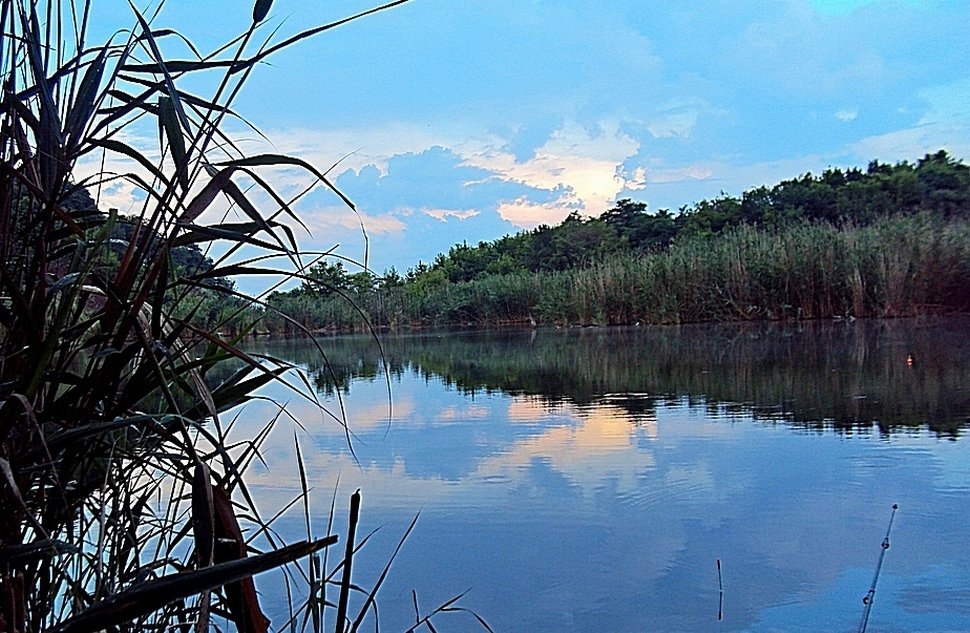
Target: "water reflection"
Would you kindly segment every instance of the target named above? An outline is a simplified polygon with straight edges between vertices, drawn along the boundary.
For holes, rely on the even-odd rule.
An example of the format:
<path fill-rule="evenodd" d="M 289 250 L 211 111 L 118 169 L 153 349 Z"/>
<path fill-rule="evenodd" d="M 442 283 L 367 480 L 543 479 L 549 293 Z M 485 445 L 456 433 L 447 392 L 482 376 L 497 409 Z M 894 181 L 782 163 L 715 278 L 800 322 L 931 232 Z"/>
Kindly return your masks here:
<path fill-rule="evenodd" d="M 324 341 L 337 381 L 299 343 L 273 342 L 268 351 L 309 366 L 323 393 L 343 393 L 359 461 L 351 457 L 341 430 L 306 403 L 291 399 L 287 410 L 306 426 L 303 455 L 324 507 L 338 478 L 342 492 L 363 488 L 367 524 L 401 526 L 420 508 L 423 515 L 385 590 L 383 630 L 404 630 L 408 624 L 411 586 L 436 597 L 473 587 L 470 603 L 503 631 L 855 631 L 892 502 L 901 506 L 871 620 L 870 631 L 970 631 L 970 552 L 963 530 L 970 518 L 970 458 L 959 436 L 969 404 L 967 320 L 777 326 L 518 332 L 406 337 L 384 341 L 394 405 L 389 412 L 379 356 L 366 339 Z M 299 474 L 279 468 L 256 474 L 253 487 L 279 508 L 299 487 Z M 267 464 L 293 463 L 292 435 L 279 432 L 263 447 Z M 718 622 L 717 558 L 724 562 L 725 620 Z M 272 416 L 271 404 L 258 402 L 246 412 L 253 421 Z"/>
<path fill-rule="evenodd" d="M 970 318 L 939 319 L 634 328 L 507 331 L 389 337 L 383 340 L 384 357 L 392 379 L 412 370 L 427 378 L 437 377 L 466 395 L 499 391 L 513 395 L 535 395 L 550 403 L 567 401 L 582 406 L 610 402 L 636 415 L 651 416 L 658 402 L 672 402 L 684 397 L 722 413 L 752 413 L 759 419 L 790 421 L 811 429 L 831 427 L 846 431 L 877 425 L 882 432 L 925 425 L 940 433 L 957 434 L 970 415 L 970 337 Z M 348 337 L 321 341 L 331 367 L 325 368 L 318 353 L 302 340 L 266 342 L 265 350 L 309 366 L 320 393 L 346 392 L 353 380 L 378 376 L 382 370 L 379 348 L 369 339 Z"/>

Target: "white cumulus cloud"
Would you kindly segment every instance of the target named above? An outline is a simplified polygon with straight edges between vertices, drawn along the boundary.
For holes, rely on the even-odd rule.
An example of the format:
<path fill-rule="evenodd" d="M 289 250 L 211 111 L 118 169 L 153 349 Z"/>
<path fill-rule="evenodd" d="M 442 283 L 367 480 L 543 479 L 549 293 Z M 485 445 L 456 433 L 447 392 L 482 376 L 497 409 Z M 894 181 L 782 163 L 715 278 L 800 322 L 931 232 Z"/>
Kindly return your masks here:
<path fill-rule="evenodd" d="M 522 197 L 500 202 L 499 211 L 503 218 L 520 227 L 527 228 L 543 223 L 556 223 L 574 210 L 590 216 L 598 215 L 609 208 L 618 193 L 625 188 L 627 181 L 620 167 L 624 160 L 636 154 L 640 142 L 620 131 L 618 125 L 606 123 L 593 130 L 571 122 L 557 130 L 528 160 L 520 161 L 511 153 L 492 147 L 483 148 L 482 151 L 462 154 L 466 164 L 485 170 L 499 180 L 516 183 L 556 194 L 556 199 L 551 202 L 534 202 Z"/>

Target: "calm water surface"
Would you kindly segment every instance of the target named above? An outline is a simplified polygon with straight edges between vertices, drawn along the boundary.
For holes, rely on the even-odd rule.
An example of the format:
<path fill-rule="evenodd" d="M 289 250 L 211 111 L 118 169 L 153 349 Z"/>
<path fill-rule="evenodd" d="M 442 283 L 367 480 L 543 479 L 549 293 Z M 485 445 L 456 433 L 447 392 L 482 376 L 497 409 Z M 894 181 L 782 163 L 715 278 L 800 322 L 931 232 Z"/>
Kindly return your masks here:
<path fill-rule="evenodd" d="M 404 630 L 413 620 L 412 587 L 425 609 L 467 589 L 463 603 L 487 619 L 495 631 L 857 631 L 894 502 L 899 505 L 868 628 L 869 632 L 970 631 L 970 457 L 964 427 L 970 415 L 970 319 L 922 321 L 458 333 L 385 338 L 386 373 L 375 344 L 365 337 L 324 340 L 332 370 L 324 366 L 307 341 L 266 342 L 260 350 L 303 365 L 331 412 L 344 406 L 354 437 L 355 463 L 340 426 L 294 396 L 269 390 L 306 429 L 298 433 L 313 490 L 314 530 L 324 533 L 335 485 L 340 507 L 357 487 L 363 491 L 362 532 L 381 527 L 355 564 L 355 581 L 370 586 L 416 511 L 421 515 L 381 591 L 381 630 Z M 300 490 L 291 426 L 279 425 L 264 448 L 268 469 L 254 470 L 253 487 L 267 508 L 279 507 Z M 239 426 L 256 428 L 274 414 L 268 402 L 248 405 Z M 438 630 L 471 631 L 475 622 L 459 614 L 437 620 Z M 295 540 L 304 534 L 303 519 L 296 515 L 277 524 L 281 534 Z M 723 615 L 719 612 L 718 558 L 723 570 Z M 282 622 L 282 598 L 274 611 L 274 622 Z M 337 525 L 344 532 L 345 513 L 338 512 Z M 263 582 L 263 593 L 280 593 Z"/>

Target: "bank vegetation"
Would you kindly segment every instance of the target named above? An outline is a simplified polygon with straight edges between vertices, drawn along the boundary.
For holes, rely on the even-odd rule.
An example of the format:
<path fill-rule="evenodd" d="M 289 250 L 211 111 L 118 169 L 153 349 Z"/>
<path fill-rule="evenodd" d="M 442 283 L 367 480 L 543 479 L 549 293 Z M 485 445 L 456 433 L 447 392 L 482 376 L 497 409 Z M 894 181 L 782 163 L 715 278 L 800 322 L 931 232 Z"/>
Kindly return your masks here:
<path fill-rule="evenodd" d="M 556 227 L 543 227 L 476 246 L 458 245 L 429 264 L 420 263 L 402 275 L 391 269 L 379 277 L 368 271 L 351 272 L 340 262 L 323 261 L 310 268 L 299 289 L 271 294 L 263 329 L 290 334 L 302 326 L 320 332 L 446 326 L 488 326 L 529 323 L 539 325 L 600 325 L 741 320 L 894 317 L 970 310 L 970 168 L 941 151 L 913 163 L 883 164 L 873 161 L 865 171 L 833 169 L 745 192 L 740 198 L 725 195 L 678 210 L 650 213 L 644 203 L 622 200 L 600 218 L 582 218 L 574 213 Z"/>

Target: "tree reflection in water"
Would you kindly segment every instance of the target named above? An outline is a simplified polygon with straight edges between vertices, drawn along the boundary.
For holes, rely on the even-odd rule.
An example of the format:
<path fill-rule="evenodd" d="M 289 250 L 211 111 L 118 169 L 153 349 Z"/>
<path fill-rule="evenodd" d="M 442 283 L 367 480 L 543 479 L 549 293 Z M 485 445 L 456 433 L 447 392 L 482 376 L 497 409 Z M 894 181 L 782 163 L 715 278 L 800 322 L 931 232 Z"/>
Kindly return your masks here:
<path fill-rule="evenodd" d="M 655 405 L 683 400 L 725 414 L 752 415 L 758 420 L 820 431 L 832 429 L 845 434 L 877 428 L 882 434 L 924 427 L 956 438 L 970 417 L 970 316 L 926 319 L 740 324 L 710 324 L 647 327 L 435 332 L 382 337 L 383 354 L 373 338 L 352 336 L 321 339 L 330 366 L 301 338 L 257 342 L 260 350 L 308 367 L 317 389 L 326 395 L 347 391 L 352 380 L 383 376 L 385 367 L 391 378 L 407 372 L 438 378 L 462 393 L 495 392 L 534 396 L 550 405 L 567 402 L 580 407 L 606 403 L 626 409 L 634 419 L 653 417 Z"/>

